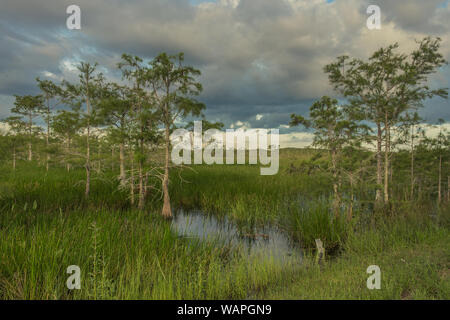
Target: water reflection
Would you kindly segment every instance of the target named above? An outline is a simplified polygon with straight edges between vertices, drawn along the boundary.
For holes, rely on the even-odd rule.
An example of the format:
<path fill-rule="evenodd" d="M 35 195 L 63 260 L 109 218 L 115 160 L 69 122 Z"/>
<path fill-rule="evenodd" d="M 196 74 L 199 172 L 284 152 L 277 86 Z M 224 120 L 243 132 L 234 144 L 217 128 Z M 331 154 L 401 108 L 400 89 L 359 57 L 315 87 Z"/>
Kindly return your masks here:
<path fill-rule="evenodd" d="M 259 255 L 273 258 L 280 261 L 287 261 L 296 260 L 301 263 L 301 252 L 300 247 L 291 241 L 287 235 L 273 227 L 268 227 L 260 229 L 254 229 L 250 232 L 246 231 L 242 231 L 226 218 L 219 220 L 198 210 L 186 212 L 179 210 L 176 214 L 172 222 L 172 229 L 178 233 L 182 237 L 198 239 L 205 241 L 218 242 L 222 244 L 228 244 L 239 247 L 245 250 L 249 256 Z"/>

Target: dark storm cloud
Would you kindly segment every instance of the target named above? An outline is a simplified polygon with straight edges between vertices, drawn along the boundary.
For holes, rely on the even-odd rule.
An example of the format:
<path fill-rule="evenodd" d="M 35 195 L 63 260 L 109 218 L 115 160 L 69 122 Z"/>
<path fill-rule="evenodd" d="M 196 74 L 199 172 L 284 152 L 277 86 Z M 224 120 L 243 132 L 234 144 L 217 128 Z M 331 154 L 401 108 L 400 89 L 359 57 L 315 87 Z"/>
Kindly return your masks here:
<path fill-rule="evenodd" d="M 221 0 L 214 3 L 203 3 L 195 7 L 189 0 L 140 0 L 130 1 L 108 0 L 77 0 L 82 12 L 82 31 L 70 31 L 65 28 L 66 8 L 74 1 L 46 0 L 2 0 L 0 11 L 0 95 L 36 93 L 34 77 L 47 75 L 55 79 L 74 78 L 73 67 L 79 60 L 98 61 L 108 77 L 119 78 L 115 66 L 123 52 L 130 53 L 150 58 L 163 51 L 171 53 L 184 51 L 187 62 L 201 69 L 204 91 L 200 99 L 207 104 L 207 116 L 213 120 L 220 120 L 228 126 L 240 122 L 252 127 L 279 127 L 288 123 L 290 114 L 294 112 L 305 115 L 313 100 L 323 95 L 334 95 L 321 69 L 340 55 L 347 54 L 364 59 L 377 48 L 398 41 L 403 49 L 410 50 L 416 46 L 414 40 L 429 34 L 442 36 L 443 40 L 442 53 L 450 59 L 449 30 L 449 7 L 441 6 L 439 1 L 370 1 L 381 6 L 383 26 L 381 31 L 370 31 L 365 28 L 369 1 L 338 0 L 328 5 L 324 0 L 303 1 L 243 0 Z M 426 107 L 426 116 L 433 119 L 440 114 L 449 121 L 448 102 L 432 100 L 433 107 Z M 445 71 L 437 84 L 448 88 L 449 74 Z"/>
<path fill-rule="evenodd" d="M 32 81 L 39 73 L 43 65 L 47 65 L 58 60 L 61 56 L 53 54 L 50 50 L 46 50 L 52 46 L 39 39 L 35 39 L 26 35 L 11 30 L 2 23 L 0 23 L 0 43 L 2 44 L 0 48 L 0 94 L 22 94 L 37 91 Z"/>

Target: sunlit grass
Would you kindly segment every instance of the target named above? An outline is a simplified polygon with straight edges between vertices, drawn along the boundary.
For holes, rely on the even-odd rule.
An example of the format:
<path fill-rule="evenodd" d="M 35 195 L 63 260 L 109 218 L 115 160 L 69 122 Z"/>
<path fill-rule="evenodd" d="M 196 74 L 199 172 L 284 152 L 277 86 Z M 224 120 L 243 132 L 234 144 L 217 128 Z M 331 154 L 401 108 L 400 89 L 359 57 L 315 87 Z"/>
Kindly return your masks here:
<path fill-rule="evenodd" d="M 303 247 L 303 258 L 284 264 L 270 256 L 247 255 L 244 248 L 196 239 L 179 237 L 159 215 L 160 207 L 159 193 L 151 193 L 142 213 L 131 207 L 127 192 L 118 190 L 115 175 L 109 172 L 94 175 L 90 199 L 84 199 L 83 168 L 67 172 L 62 168 L 53 168 L 48 172 L 35 164 L 19 163 L 16 173 L 4 167 L 0 172 L 0 299 L 192 299 L 301 298 L 414 299 L 449 299 L 449 208 L 447 204 L 438 208 L 432 203 L 395 203 L 389 213 L 377 213 L 355 206 L 353 221 L 346 221 L 346 204 L 342 208 L 342 215 L 337 218 L 330 211 L 330 180 L 326 174 L 288 174 L 286 170 L 292 162 L 298 164 L 310 155 L 289 149 L 282 157 L 280 173 L 274 176 L 259 176 L 259 166 L 240 165 L 228 166 L 194 166 L 181 172 L 172 172 L 171 192 L 173 207 L 194 208 L 220 218 L 225 216 L 242 231 L 270 225 L 282 230 Z M 378 264 L 382 271 L 382 289 L 373 291 L 366 288 L 367 266 Z M 68 265 L 78 265 L 82 272 L 82 290 L 67 290 Z M 327 250 L 326 262 L 320 266 L 314 263 L 314 241 L 317 237 L 323 241 Z"/>

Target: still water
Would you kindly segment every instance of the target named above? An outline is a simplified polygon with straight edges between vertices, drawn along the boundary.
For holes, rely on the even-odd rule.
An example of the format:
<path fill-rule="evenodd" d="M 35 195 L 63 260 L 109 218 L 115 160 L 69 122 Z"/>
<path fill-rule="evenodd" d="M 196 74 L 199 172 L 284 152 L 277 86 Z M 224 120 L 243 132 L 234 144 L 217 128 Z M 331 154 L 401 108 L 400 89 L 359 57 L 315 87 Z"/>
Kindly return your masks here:
<path fill-rule="evenodd" d="M 202 240 L 222 244 L 230 245 L 241 248 L 250 256 L 263 256 L 272 258 L 280 262 L 291 262 L 294 260 L 299 263 L 302 257 L 300 247 L 290 240 L 286 234 L 274 227 L 269 227 L 257 229 L 255 228 L 249 232 L 247 227 L 245 231 L 241 230 L 234 224 L 229 221 L 226 217 L 220 220 L 201 211 L 195 210 L 187 212 L 180 210 L 176 213 L 172 223 L 172 229 L 182 237 Z"/>

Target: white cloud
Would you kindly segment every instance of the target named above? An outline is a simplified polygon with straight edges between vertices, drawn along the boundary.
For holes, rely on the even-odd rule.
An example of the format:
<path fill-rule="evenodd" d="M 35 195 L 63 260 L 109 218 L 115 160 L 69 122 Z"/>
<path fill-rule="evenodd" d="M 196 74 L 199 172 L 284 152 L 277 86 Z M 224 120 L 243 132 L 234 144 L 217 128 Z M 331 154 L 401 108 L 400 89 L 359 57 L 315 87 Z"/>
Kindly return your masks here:
<path fill-rule="evenodd" d="M 280 148 L 302 148 L 306 147 L 311 146 L 313 139 L 314 135 L 312 133 L 300 132 L 296 132 L 298 133 L 280 134 Z"/>

